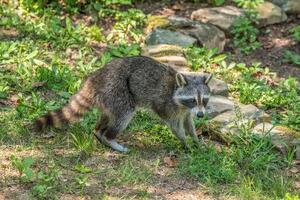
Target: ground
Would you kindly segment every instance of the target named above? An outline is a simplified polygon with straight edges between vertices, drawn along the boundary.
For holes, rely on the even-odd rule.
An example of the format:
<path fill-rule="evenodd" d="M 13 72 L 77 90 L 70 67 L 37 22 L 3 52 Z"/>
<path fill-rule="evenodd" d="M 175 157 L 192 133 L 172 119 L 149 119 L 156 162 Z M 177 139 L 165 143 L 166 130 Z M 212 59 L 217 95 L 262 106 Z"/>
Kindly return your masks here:
<path fill-rule="evenodd" d="M 63 129 L 50 129 L 44 134 L 36 134 L 31 127 L 32 121 L 37 117 L 64 104 L 72 94 L 77 91 L 83 78 L 89 73 L 102 66 L 112 58 L 140 54 L 139 45 L 143 36 L 139 32 L 143 25 L 140 21 L 146 17 L 139 13 L 120 13 L 129 7 L 138 9 L 146 14 L 175 15 L 188 17 L 194 9 L 210 5 L 185 1 L 143 1 L 121 6 L 115 5 L 103 7 L 95 11 L 85 4 L 75 5 L 50 8 L 30 1 L 24 1 L 22 5 L 11 5 L 8 0 L 0 10 L 1 17 L 0 38 L 0 122 L 0 193 L 0 199 L 184 199 L 299 199 L 299 161 L 294 160 L 293 148 L 286 155 L 282 155 L 274 149 L 268 137 L 258 138 L 249 133 L 247 128 L 239 127 L 240 134 L 233 136 L 233 142 L 227 144 L 215 141 L 206 136 L 200 136 L 202 148 L 193 147 L 190 151 L 183 149 L 167 127 L 155 116 L 147 111 L 140 111 L 123 134 L 118 139 L 130 148 L 130 152 L 125 154 L 115 152 L 96 141 L 92 133 L 99 113 L 96 109 L 86 114 L 82 121 Z M 225 49 L 233 61 L 251 64 L 254 59 L 261 62 L 262 66 L 278 72 L 279 77 L 300 77 L 300 68 L 290 63 L 279 62 L 285 49 L 300 53 L 299 43 L 295 42 L 288 33 L 289 29 L 297 24 L 300 19 L 296 16 L 291 16 L 287 23 L 272 25 L 264 29 L 265 33 L 258 36 L 263 46 L 247 55 L 239 54 L 229 43 Z M 290 89 L 286 93 L 291 100 L 284 99 L 279 103 L 290 105 L 293 100 L 296 106 L 292 108 L 270 103 L 266 109 L 280 113 L 274 117 L 274 122 L 278 118 L 295 131 L 299 131 L 299 114 L 295 111 L 300 102 L 294 84 L 291 80 Z M 272 87 L 265 89 L 273 97 L 278 90 Z M 200 135 L 204 122 L 195 120 Z M 239 93 L 241 89 L 232 88 L 233 94 Z M 92 24 L 103 29 L 91 29 Z M 261 104 L 256 98 L 252 103 Z M 124 23 L 130 29 L 123 30 Z M 110 40 L 106 39 L 114 31 Z M 84 24 L 79 29 L 77 24 Z M 121 45 L 124 40 L 129 43 Z"/>

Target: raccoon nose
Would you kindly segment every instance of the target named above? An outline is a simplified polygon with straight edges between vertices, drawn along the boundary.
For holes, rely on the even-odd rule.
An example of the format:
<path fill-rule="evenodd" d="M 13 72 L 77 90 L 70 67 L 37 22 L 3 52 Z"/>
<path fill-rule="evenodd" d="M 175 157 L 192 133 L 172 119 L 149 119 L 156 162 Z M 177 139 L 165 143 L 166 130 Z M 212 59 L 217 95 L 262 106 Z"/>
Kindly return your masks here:
<path fill-rule="evenodd" d="M 199 118 L 203 118 L 204 117 L 204 113 L 202 111 L 198 111 L 200 112 L 197 112 L 197 117 Z"/>

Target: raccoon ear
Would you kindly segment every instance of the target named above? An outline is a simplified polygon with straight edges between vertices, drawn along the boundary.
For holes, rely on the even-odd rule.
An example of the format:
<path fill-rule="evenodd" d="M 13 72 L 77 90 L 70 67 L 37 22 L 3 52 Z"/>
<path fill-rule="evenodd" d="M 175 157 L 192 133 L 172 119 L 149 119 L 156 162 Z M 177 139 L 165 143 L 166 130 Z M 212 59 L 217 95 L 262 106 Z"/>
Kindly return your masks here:
<path fill-rule="evenodd" d="M 208 74 L 210 75 L 205 76 L 205 81 L 203 82 L 207 85 L 209 83 L 213 76 L 213 74 Z"/>
<path fill-rule="evenodd" d="M 176 76 L 176 82 L 179 87 L 182 87 L 186 85 L 187 84 L 183 74 L 179 73 L 177 73 Z"/>

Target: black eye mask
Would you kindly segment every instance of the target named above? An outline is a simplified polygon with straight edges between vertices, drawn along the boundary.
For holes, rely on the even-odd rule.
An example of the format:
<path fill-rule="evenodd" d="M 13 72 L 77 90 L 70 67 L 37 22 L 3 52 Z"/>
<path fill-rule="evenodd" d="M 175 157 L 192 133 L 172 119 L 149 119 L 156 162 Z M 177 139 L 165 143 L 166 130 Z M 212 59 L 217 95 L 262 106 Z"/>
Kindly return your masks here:
<path fill-rule="evenodd" d="M 210 98 L 203 98 L 203 102 L 202 102 L 204 107 L 206 107 L 208 103 L 209 99 Z"/>
<path fill-rule="evenodd" d="M 183 99 L 179 99 L 179 102 L 183 105 L 189 108 L 193 108 L 197 106 L 197 102 L 195 98 L 191 98 L 187 99 L 181 98 Z"/>

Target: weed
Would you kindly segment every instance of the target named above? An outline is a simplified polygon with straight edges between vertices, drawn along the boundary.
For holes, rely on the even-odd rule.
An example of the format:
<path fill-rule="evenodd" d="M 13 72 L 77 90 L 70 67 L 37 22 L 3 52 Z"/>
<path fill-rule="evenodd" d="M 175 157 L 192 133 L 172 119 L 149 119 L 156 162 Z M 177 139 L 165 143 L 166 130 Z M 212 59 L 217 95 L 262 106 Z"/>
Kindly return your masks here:
<path fill-rule="evenodd" d="M 83 174 L 87 173 L 91 173 L 92 171 L 93 170 L 81 164 L 77 164 L 75 167 L 75 170 Z"/>
<path fill-rule="evenodd" d="M 132 56 L 136 56 L 140 54 L 140 46 L 136 44 L 128 45 L 121 45 L 123 44 L 116 46 L 109 46 L 109 52 L 111 55 L 111 57 L 119 57 Z"/>
<path fill-rule="evenodd" d="M 145 14 L 141 11 L 136 9 L 129 9 L 128 11 L 124 12 L 116 12 L 115 17 L 117 21 L 109 35 L 107 36 L 107 40 L 111 42 L 122 44 L 126 44 L 128 40 L 129 41 L 132 41 L 136 43 L 141 42 L 141 39 L 142 33 L 139 28 L 138 30 L 137 28 L 142 26 L 146 18 Z"/>
<path fill-rule="evenodd" d="M 91 134 L 86 133 L 82 133 L 78 132 L 80 133 L 74 133 L 76 134 L 71 133 L 72 138 L 73 140 L 73 144 L 76 149 L 85 155 L 90 155 L 95 149 L 95 145 L 94 136 Z"/>
<path fill-rule="evenodd" d="M 285 62 L 289 62 L 295 65 L 300 66 L 300 55 L 291 51 L 285 50 L 284 53 L 284 60 Z"/>
<path fill-rule="evenodd" d="M 35 185 L 32 187 L 31 192 L 33 195 L 41 199 L 54 198 L 54 193 L 59 187 L 59 171 L 54 167 L 56 166 L 49 166 L 49 169 L 46 171 L 41 171 L 37 173 L 37 177 L 35 181 Z"/>
<path fill-rule="evenodd" d="M 187 48 L 185 52 L 185 56 L 188 60 L 188 63 L 191 68 L 195 71 L 202 68 L 205 70 L 206 70 L 213 65 L 218 64 L 226 58 L 226 55 L 222 54 L 218 55 L 216 55 L 218 51 L 217 48 L 209 49 L 208 49 L 205 47 L 201 48 L 192 46 L 192 47 Z"/>
<path fill-rule="evenodd" d="M 79 177 L 75 177 L 75 180 L 78 185 L 79 185 L 82 196 L 83 195 L 84 190 L 86 186 L 89 186 L 88 182 L 86 181 L 88 181 L 88 177 L 86 176 L 77 176 Z"/>
<path fill-rule="evenodd" d="M 12 165 L 18 170 L 19 174 L 20 180 L 24 182 L 32 181 L 34 174 L 31 168 L 31 167 L 34 162 L 33 158 L 31 157 L 27 157 L 23 159 L 20 159 L 18 158 L 14 155 L 12 155 L 11 158 Z"/>
<path fill-rule="evenodd" d="M 255 8 L 260 4 L 264 2 L 264 0 L 234 0 L 235 3 L 240 7 L 247 9 L 253 9 Z"/>
<path fill-rule="evenodd" d="M 249 18 L 245 17 L 238 17 L 234 23 L 231 32 L 233 35 L 233 42 L 234 46 L 238 48 L 243 53 L 247 54 L 252 51 L 260 47 L 260 43 L 257 40 L 257 35 L 260 31 L 251 24 L 253 23 Z"/>
<path fill-rule="evenodd" d="M 58 180 L 59 172 L 55 167 L 54 165 L 50 164 L 48 171 L 40 171 L 37 173 L 31 169 L 32 164 L 33 166 L 34 161 L 32 157 L 27 157 L 21 160 L 14 155 L 12 157 L 11 156 L 12 164 L 19 172 L 20 180 L 23 182 L 33 182 L 33 186 L 31 189 L 31 193 L 35 196 L 42 199 L 51 197 L 52 199 L 53 197 L 53 192 L 57 189 L 58 185 Z"/>
<path fill-rule="evenodd" d="M 213 4 L 217 6 L 220 6 L 224 4 L 225 2 L 225 0 L 213 0 Z"/>
<path fill-rule="evenodd" d="M 297 41 L 300 42 L 300 25 L 299 25 L 297 26 L 296 26 L 289 31 L 289 32 L 293 34 L 293 38 Z"/>

